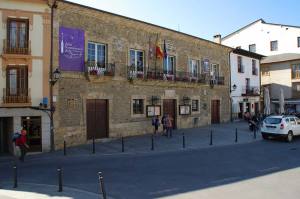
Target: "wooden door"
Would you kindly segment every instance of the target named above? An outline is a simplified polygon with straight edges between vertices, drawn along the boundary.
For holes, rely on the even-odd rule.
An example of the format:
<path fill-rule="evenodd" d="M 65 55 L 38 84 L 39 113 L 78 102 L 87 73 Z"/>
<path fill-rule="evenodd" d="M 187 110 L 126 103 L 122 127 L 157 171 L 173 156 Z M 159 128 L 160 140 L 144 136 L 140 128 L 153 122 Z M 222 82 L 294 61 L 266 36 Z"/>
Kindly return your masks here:
<path fill-rule="evenodd" d="M 173 119 L 173 127 L 175 130 L 176 126 L 176 100 L 172 99 L 164 99 L 163 102 L 163 114 L 169 114 Z"/>
<path fill-rule="evenodd" d="M 220 123 L 220 100 L 212 100 L 211 103 L 211 123 Z"/>
<path fill-rule="evenodd" d="M 108 137 L 108 111 L 107 104 L 108 106 L 107 100 L 97 99 L 88 99 L 86 103 L 87 126 L 87 138 L 88 140 L 93 138 L 94 136 L 96 139 L 100 138 L 104 138 Z"/>

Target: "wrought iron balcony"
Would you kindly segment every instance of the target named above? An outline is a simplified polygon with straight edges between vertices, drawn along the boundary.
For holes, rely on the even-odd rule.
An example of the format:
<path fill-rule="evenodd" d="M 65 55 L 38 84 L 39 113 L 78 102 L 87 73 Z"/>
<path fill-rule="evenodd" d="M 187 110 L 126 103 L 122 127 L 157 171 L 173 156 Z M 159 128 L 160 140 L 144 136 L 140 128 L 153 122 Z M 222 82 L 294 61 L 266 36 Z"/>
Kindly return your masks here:
<path fill-rule="evenodd" d="M 260 95 L 260 91 L 259 87 L 254 87 L 246 86 L 242 88 L 242 95 L 245 96 L 258 96 Z"/>
<path fill-rule="evenodd" d="M 88 75 L 101 76 L 114 76 L 115 74 L 115 64 L 113 63 L 101 63 L 93 61 L 89 61 L 85 62 L 85 64 L 86 70 L 88 74 Z"/>
<path fill-rule="evenodd" d="M 17 42 L 13 43 L 12 41 L 5 39 L 3 41 L 3 54 L 20 54 L 27 55 L 31 54 L 31 42 L 30 40 L 22 42 Z"/>
<path fill-rule="evenodd" d="M 3 103 L 6 104 L 10 104 L 27 103 L 31 103 L 30 90 L 31 89 L 18 89 L 20 88 L 15 89 L 9 88 L 11 89 L 5 88 L 3 90 Z"/>

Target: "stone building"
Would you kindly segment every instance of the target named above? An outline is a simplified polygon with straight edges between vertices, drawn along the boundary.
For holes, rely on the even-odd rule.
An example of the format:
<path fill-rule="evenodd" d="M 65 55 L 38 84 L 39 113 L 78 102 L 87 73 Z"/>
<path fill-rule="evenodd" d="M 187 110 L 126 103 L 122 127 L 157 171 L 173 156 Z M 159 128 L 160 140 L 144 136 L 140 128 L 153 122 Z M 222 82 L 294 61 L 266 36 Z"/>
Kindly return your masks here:
<path fill-rule="evenodd" d="M 49 86 L 49 81 L 50 27 L 50 12 L 46 0 L 30 0 L 26 1 L 16 0 L 0 0 L 0 95 L 0 153 L 13 153 L 12 140 L 12 135 L 22 127 L 27 128 L 27 139 L 30 147 L 30 151 L 35 152 L 48 151 L 50 148 L 49 118 L 46 112 L 32 109 L 39 106 L 41 102 L 46 107 L 48 106 Z"/>
<path fill-rule="evenodd" d="M 65 1 L 58 1 L 54 21 L 54 65 L 59 67 L 62 73 L 62 77 L 56 84 L 54 88 L 55 110 L 54 119 L 55 141 L 56 148 L 61 148 L 64 139 L 70 145 L 85 143 L 94 137 L 99 138 L 128 136 L 154 132 L 150 119 L 155 115 L 169 114 L 173 117 L 174 128 L 187 128 L 196 127 L 213 123 L 225 122 L 230 120 L 230 99 L 229 88 L 230 78 L 229 55 L 231 48 L 193 36 L 141 21 Z"/>

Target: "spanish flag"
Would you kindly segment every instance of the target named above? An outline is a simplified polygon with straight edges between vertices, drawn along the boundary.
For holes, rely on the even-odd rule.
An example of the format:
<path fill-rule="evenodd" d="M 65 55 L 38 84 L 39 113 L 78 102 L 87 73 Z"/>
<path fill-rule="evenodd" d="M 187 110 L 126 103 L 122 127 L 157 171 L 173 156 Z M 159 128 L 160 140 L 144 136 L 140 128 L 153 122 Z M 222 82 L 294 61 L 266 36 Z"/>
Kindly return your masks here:
<path fill-rule="evenodd" d="M 164 55 L 161 48 L 157 43 L 156 45 L 156 58 L 159 58 L 160 59 L 164 57 Z"/>

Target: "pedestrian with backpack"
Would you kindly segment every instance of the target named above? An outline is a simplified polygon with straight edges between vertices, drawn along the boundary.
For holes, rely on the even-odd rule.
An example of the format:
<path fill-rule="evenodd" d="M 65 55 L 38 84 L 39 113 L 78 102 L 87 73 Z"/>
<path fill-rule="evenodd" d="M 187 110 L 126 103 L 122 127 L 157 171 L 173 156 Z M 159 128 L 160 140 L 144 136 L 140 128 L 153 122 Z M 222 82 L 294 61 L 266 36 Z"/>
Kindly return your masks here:
<path fill-rule="evenodd" d="M 24 162 L 24 159 L 28 149 L 29 149 L 29 146 L 27 144 L 27 137 L 26 139 L 27 132 L 25 128 L 23 127 L 20 133 L 20 136 L 16 139 L 15 143 L 17 148 L 18 147 L 19 147 L 21 152 L 20 161 Z"/>

